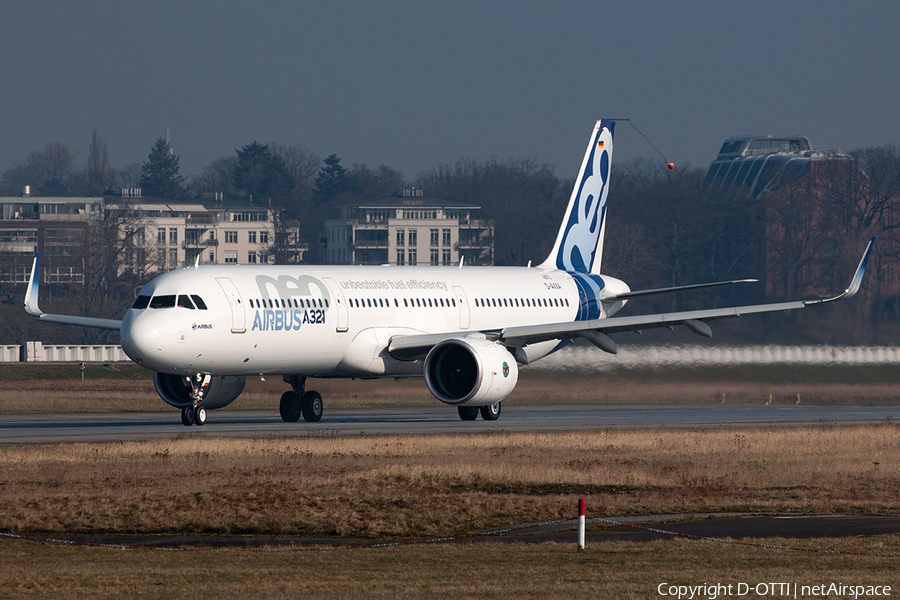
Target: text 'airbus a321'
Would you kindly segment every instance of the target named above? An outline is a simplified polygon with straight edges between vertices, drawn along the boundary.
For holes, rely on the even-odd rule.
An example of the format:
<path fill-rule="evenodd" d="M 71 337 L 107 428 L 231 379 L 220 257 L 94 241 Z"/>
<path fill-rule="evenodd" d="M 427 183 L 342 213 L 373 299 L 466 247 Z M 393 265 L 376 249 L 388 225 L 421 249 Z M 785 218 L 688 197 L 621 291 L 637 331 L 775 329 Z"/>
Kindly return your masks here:
<path fill-rule="evenodd" d="M 824 299 L 636 316 L 615 316 L 629 300 L 642 296 L 737 283 L 733 281 L 634 292 L 621 280 L 600 274 L 615 122 L 600 119 L 594 127 L 570 201 L 550 255 L 538 267 L 313 266 L 194 266 L 161 274 L 146 285 L 121 321 L 42 313 L 38 306 L 39 255 L 35 257 L 25 301 L 26 311 L 47 322 L 120 330 L 122 350 L 136 363 L 154 371 L 155 388 L 164 401 L 181 410 L 184 425 L 205 424 L 208 410 L 226 406 L 242 393 L 246 377 L 280 375 L 292 389 L 281 395 L 280 412 L 284 421 L 319 421 L 324 413 L 321 395 L 306 389 L 307 378 L 367 378 L 424 376 L 428 390 L 440 401 L 456 407 L 462 420 L 498 419 L 502 401 L 517 384 L 518 367 L 539 360 L 580 336 L 611 354 L 617 350 L 611 334 L 682 325 L 703 336 L 711 337 L 710 320 L 759 313 L 797 309 L 848 298 L 858 291 L 873 242 L 868 245 L 848 288 L 842 294 Z"/>

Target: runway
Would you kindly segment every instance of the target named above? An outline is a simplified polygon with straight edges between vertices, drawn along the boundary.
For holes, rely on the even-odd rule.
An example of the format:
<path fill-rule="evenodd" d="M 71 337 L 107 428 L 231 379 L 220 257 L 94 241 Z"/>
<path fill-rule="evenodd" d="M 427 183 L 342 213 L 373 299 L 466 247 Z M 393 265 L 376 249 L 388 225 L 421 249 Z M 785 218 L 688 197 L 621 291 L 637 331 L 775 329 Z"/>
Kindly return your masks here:
<path fill-rule="evenodd" d="M 401 434 L 407 435 L 460 434 L 479 432 L 552 432 L 665 427 L 732 427 L 806 425 L 842 425 L 888 423 L 900 417 L 900 406 L 810 406 L 718 405 L 668 405 L 504 407 L 498 421 L 462 422 L 453 407 L 327 410 L 319 423 L 284 423 L 276 411 L 211 411 L 207 425 L 186 427 L 180 423 L 180 412 L 76 414 L 0 415 L 0 445 L 138 441 L 192 437 L 229 438 L 274 437 L 320 437 Z"/>

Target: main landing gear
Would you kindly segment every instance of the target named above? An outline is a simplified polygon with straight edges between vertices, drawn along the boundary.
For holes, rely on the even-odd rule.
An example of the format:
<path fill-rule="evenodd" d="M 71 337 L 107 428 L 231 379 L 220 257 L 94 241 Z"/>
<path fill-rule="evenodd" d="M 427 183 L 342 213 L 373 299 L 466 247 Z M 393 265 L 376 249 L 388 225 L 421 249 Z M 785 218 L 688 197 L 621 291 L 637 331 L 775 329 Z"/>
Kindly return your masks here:
<path fill-rule="evenodd" d="M 280 415 L 284 422 L 298 422 L 301 416 L 308 422 L 317 422 L 321 420 L 323 413 L 323 402 L 320 394 L 315 391 L 305 391 L 306 376 L 284 375 L 283 380 L 292 386 L 293 390 L 285 392 L 282 396 L 280 402 Z"/>
<path fill-rule="evenodd" d="M 475 406 L 466 406 L 458 407 L 458 412 L 461 419 L 465 421 L 473 421 L 477 419 L 479 412 L 484 420 L 493 421 L 499 418 L 501 411 L 501 402 L 497 402 L 489 405 L 479 407 Z"/>

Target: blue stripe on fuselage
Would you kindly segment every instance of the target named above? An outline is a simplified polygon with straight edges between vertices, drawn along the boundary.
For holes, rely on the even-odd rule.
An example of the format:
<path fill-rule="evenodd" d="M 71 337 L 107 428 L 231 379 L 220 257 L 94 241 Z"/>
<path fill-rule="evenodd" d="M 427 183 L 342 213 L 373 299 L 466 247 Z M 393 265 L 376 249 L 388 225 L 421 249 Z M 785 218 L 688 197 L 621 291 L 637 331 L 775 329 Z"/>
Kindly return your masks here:
<path fill-rule="evenodd" d="M 605 283 L 600 275 L 591 275 L 569 271 L 568 273 L 574 280 L 578 289 L 579 295 L 579 301 L 578 312 L 575 319 L 577 321 L 591 320 L 600 318 L 601 314 L 601 304 L 599 299 L 600 291 L 605 287 Z"/>

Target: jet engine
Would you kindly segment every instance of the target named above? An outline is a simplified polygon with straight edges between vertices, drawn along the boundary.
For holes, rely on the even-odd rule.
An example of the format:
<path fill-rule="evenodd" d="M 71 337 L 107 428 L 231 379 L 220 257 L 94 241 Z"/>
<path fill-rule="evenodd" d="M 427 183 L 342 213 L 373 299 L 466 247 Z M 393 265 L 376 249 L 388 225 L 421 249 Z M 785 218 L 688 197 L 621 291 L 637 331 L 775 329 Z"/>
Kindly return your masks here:
<path fill-rule="evenodd" d="M 517 382 L 518 368 L 515 359 L 502 345 L 480 338 L 452 338 L 443 341 L 434 346 L 426 357 L 424 370 L 427 387 L 434 396 L 443 402 L 458 406 L 485 406 L 500 401 L 512 392 Z"/>
<path fill-rule="evenodd" d="M 240 395 L 244 387 L 246 378 L 242 376 L 210 376 L 208 384 L 202 385 L 201 394 L 201 405 L 207 409 L 214 409 L 221 408 L 229 404 Z M 184 408 L 192 405 L 192 391 L 191 378 L 181 375 L 154 372 L 154 385 L 159 396 L 167 403 L 177 408 Z"/>

